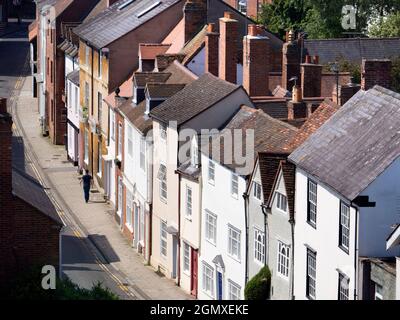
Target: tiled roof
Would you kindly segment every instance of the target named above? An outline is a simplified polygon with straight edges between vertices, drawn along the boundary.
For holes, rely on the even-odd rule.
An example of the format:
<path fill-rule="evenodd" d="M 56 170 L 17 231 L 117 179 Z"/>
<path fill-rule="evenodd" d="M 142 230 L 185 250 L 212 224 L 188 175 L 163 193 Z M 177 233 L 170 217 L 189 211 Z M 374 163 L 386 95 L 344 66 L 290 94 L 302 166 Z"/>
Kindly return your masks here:
<path fill-rule="evenodd" d="M 163 98 L 167 98 L 171 97 L 175 94 L 182 90 L 185 86 L 185 84 L 168 84 L 152 83 L 148 83 L 147 86 L 147 92 L 152 99 Z"/>
<path fill-rule="evenodd" d="M 248 129 L 254 130 L 254 149 L 248 150 L 249 146 L 247 143 L 245 132 L 243 131 L 241 151 L 243 155 L 253 151 L 255 160 L 257 154 L 262 152 L 275 153 L 285 153 L 284 146 L 287 142 L 293 138 L 297 131 L 297 129 L 288 124 L 273 118 L 266 114 L 262 111 L 245 106 L 243 106 L 220 134 L 213 137 L 208 147 L 202 148 L 204 153 L 208 151 L 208 156 L 219 163 L 233 170 L 242 166 L 229 159 L 224 159 L 225 153 L 225 148 L 224 139 L 220 139 L 227 133 L 232 135 L 234 130 L 238 129 L 244 131 Z M 232 143 L 232 156 L 234 153 L 234 148 L 238 147 L 237 143 Z"/>
<path fill-rule="evenodd" d="M 153 44 L 141 43 L 139 47 L 139 52 L 141 59 L 146 60 L 155 60 L 157 56 L 166 53 L 166 52 L 170 46 L 169 44 Z"/>
<path fill-rule="evenodd" d="M 379 59 L 396 57 L 400 56 L 400 38 L 344 38 L 342 39 L 330 39 L 312 40 L 314 39 L 305 40 L 304 44 L 307 52 L 310 55 L 318 55 L 320 58 L 320 63 L 325 64 L 333 62 L 337 59 L 344 59 L 361 65 L 362 58 L 371 59 Z"/>
<path fill-rule="evenodd" d="M 274 184 L 280 164 L 281 160 L 285 159 L 285 155 L 276 155 L 265 153 L 258 153 L 258 161 L 260 173 L 262 188 L 264 200 L 265 204 L 268 204 L 270 199 Z"/>
<path fill-rule="evenodd" d="M 67 75 L 67 79 L 71 81 L 71 82 L 77 86 L 80 86 L 79 75 L 80 77 L 80 71 L 81 70 L 77 69 L 73 71 Z"/>
<path fill-rule="evenodd" d="M 193 82 L 193 81 L 198 79 L 198 76 L 197 76 L 184 66 L 176 60 L 168 67 L 163 71 L 171 74 L 171 75 L 166 82 L 167 83 L 180 84 L 187 84 Z"/>
<path fill-rule="evenodd" d="M 280 168 L 281 168 L 284 179 L 285 186 L 288 203 L 289 213 L 291 217 L 291 219 L 295 219 L 294 218 L 295 209 L 294 211 L 295 203 L 295 181 L 296 167 L 291 163 L 285 160 L 280 162 Z"/>
<path fill-rule="evenodd" d="M 288 117 L 287 99 L 275 99 L 274 100 L 270 99 L 272 100 L 258 101 L 254 101 L 255 106 L 270 116 L 276 119 L 287 119 Z"/>
<path fill-rule="evenodd" d="M 134 126 L 141 132 L 145 135 L 152 127 L 152 119 L 145 115 L 146 105 L 146 101 L 144 100 L 137 106 L 132 103 L 132 99 L 127 99 L 126 102 L 121 105 L 118 109 L 127 119 Z"/>
<path fill-rule="evenodd" d="M 240 88 L 240 87 L 222 80 L 210 74 L 206 74 L 188 85 L 182 90 L 151 111 L 151 116 L 155 119 L 162 122 L 177 121 L 178 126 L 182 124 L 211 107 L 232 93 Z"/>
<path fill-rule="evenodd" d="M 288 151 L 292 151 L 298 147 L 303 143 L 315 132 L 327 121 L 339 110 L 339 106 L 327 98 L 317 109 L 306 121 L 300 129 L 292 141 L 289 142 L 287 146 Z"/>
<path fill-rule="evenodd" d="M 167 72 L 135 72 L 133 78 L 133 80 L 136 86 L 143 88 L 145 87 L 147 83 L 165 83 L 171 75 L 171 73 Z"/>
<path fill-rule="evenodd" d="M 53 204 L 48 197 L 43 188 L 39 183 L 31 177 L 19 170 L 13 168 L 12 177 L 12 186 L 14 195 L 38 210 L 61 226 L 63 223 L 56 210 Z"/>
<path fill-rule="evenodd" d="M 348 199 L 353 200 L 375 180 L 400 154 L 400 133 L 399 129 L 400 117 L 400 95 L 384 88 L 376 86 L 368 91 L 360 91 L 341 108 L 318 130 L 312 135 L 297 149 L 290 155 L 289 159 L 300 168 L 312 175 Z"/>
<path fill-rule="evenodd" d="M 101 49 L 140 26 L 154 17 L 181 1 L 182 0 L 163 0 L 165 1 L 149 0 L 134 1 L 128 0 L 120 0 L 115 3 L 91 19 L 79 26 L 74 31 L 79 37 L 87 41 L 97 48 Z M 120 6 L 125 4 L 128 5 L 124 8 L 120 9 Z"/>

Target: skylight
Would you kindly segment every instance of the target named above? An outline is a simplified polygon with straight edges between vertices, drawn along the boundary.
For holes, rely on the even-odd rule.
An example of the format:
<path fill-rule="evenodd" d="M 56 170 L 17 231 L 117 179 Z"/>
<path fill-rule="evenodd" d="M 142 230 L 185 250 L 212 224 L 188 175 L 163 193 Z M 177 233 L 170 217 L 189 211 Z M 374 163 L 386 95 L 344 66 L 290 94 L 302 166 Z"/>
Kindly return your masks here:
<path fill-rule="evenodd" d="M 118 7 L 118 10 L 121 10 L 125 8 L 134 2 L 136 0 L 128 0 L 128 1 L 122 4 Z"/>
<path fill-rule="evenodd" d="M 158 1 L 156 2 L 147 8 L 140 12 L 137 16 L 139 18 L 141 17 L 155 8 L 162 3 L 160 2 L 162 1 Z"/>

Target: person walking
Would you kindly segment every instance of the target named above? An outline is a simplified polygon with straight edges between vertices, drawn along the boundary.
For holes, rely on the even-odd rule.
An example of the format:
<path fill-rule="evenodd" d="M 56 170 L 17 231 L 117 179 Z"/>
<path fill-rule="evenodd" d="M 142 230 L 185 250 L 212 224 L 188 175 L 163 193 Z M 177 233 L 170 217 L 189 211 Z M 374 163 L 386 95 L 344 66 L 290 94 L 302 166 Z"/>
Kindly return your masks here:
<path fill-rule="evenodd" d="M 88 203 L 90 196 L 90 190 L 93 185 L 93 179 L 88 170 L 85 170 L 85 174 L 82 178 L 80 182 L 81 184 L 83 183 L 84 196 L 86 203 Z"/>

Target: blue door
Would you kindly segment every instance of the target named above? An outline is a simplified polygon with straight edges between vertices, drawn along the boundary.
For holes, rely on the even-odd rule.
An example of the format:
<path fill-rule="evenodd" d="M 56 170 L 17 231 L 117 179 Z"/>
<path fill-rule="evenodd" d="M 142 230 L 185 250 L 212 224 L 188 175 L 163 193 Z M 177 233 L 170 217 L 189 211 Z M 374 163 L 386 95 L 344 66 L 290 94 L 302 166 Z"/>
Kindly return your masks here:
<path fill-rule="evenodd" d="M 222 300 L 223 284 L 222 278 L 222 274 L 221 272 L 217 272 L 217 294 L 218 300 Z"/>

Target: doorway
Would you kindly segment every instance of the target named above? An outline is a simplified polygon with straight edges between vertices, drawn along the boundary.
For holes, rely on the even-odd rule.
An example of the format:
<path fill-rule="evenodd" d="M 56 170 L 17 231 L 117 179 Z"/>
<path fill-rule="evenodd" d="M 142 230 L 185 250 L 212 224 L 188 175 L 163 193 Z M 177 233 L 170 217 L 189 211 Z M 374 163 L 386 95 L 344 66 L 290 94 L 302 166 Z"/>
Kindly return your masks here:
<path fill-rule="evenodd" d="M 198 292 L 198 250 L 196 250 L 192 248 L 191 251 L 191 295 L 197 298 Z"/>

